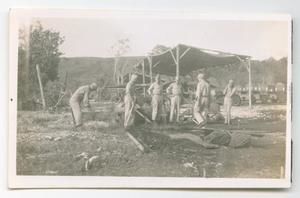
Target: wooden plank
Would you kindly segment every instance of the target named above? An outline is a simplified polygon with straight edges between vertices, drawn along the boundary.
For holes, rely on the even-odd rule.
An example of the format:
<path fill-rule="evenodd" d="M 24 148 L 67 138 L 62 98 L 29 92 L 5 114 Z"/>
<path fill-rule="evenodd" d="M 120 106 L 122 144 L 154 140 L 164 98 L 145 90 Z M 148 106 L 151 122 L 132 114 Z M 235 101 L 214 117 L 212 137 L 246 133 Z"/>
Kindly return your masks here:
<path fill-rule="evenodd" d="M 134 111 L 143 118 L 146 122 L 151 123 L 153 122 L 149 119 L 141 112 L 137 109 Z"/>
<path fill-rule="evenodd" d="M 171 55 L 175 64 L 177 64 L 177 59 L 176 59 L 174 54 L 172 50 L 170 50 Z"/>
<path fill-rule="evenodd" d="M 191 48 L 187 48 L 180 56 L 180 58 L 181 60 L 184 56 Z"/>
<path fill-rule="evenodd" d="M 128 132 L 126 132 L 126 134 L 134 143 L 137 147 L 137 148 L 143 152 L 145 151 L 145 149 L 143 145 L 132 135 Z"/>

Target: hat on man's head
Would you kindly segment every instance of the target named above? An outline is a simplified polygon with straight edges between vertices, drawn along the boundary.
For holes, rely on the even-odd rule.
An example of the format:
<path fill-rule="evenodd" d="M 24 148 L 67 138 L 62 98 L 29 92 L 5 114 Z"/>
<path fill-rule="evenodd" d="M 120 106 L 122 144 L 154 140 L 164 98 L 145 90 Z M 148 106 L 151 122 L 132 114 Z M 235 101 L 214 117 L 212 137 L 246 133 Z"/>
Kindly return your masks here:
<path fill-rule="evenodd" d="M 89 87 L 90 87 L 91 90 L 95 90 L 97 88 L 97 84 L 95 83 L 91 83 Z"/>
<path fill-rule="evenodd" d="M 134 72 L 131 76 L 131 80 L 136 80 L 138 77 L 139 76 L 135 73 Z"/>
<path fill-rule="evenodd" d="M 198 80 L 199 78 L 203 79 L 204 78 L 204 74 L 203 73 L 199 73 L 197 76 Z"/>

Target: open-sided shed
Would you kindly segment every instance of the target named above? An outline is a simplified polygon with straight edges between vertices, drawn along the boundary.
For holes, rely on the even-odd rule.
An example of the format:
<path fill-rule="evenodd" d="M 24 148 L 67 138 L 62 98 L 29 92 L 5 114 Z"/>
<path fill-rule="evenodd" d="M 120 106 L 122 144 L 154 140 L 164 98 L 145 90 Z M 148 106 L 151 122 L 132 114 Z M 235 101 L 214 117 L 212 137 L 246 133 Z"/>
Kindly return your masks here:
<path fill-rule="evenodd" d="M 146 78 L 150 78 L 151 83 L 153 78 L 153 73 L 179 77 L 189 74 L 200 69 L 211 67 L 220 66 L 224 66 L 236 64 L 240 64 L 244 65 L 247 69 L 249 74 L 249 107 L 252 107 L 251 94 L 252 87 L 251 80 L 251 71 L 250 56 L 236 54 L 214 50 L 205 49 L 181 44 L 178 44 L 177 46 L 160 54 L 156 55 L 151 55 L 147 57 L 142 60 L 135 66 L 138 71 L 140 71 L 140 75 L 142 76 L 142 81 L 145 85 L 146 82 Z"/>

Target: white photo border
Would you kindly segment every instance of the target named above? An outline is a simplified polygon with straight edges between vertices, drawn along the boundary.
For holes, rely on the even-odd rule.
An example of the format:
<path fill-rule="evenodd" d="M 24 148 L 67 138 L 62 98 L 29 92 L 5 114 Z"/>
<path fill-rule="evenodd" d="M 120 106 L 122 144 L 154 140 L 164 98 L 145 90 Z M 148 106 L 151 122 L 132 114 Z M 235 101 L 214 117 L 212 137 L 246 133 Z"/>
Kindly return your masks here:
<path fill-rule="evenodd" d="M 8 187 L 11 188 L 161 188 L 257 188 L 289 188 L 291 185 L 291 137 L 292 122 L 291 120 L 292 84 L 292 19 L 290 15 L 286 14 L 237 14 L 218 13 L 200 14 L 195 12 L 155 11 L 124 11 L 81 9 L 23 9 L 17 8 L 10 10 L 9 26 L 9 107 L 8 164 Z M 141 17 L 183 19 L 181 18 L 201 19 L 224 20 L 255 21 L 268 20 L 285 21 L 289 22 L 289 36 L 288 40 L 289 44 L 288 65 L 287 101 L 286 122 L 286 143 L 285 166 L 285 177 L 281 179 L 265 179 L 249 178 L 245 179 L 239 178 L 199 178 L 177 177 L 118 177 L 96 176 L 25 176 L 17 175 L 16 169 L 17 121 L 17 86 L 18 64 L 18 41 L 19 19 L 26 17 L 73 18 L 102 18 L 121 17 Z"/>

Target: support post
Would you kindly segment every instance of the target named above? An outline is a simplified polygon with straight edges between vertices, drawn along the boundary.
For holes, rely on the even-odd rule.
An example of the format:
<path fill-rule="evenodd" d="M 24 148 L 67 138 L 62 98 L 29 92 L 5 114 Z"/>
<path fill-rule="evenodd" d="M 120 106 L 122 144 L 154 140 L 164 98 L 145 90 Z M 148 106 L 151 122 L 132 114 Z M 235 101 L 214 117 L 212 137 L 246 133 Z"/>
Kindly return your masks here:
<path fill-rule="evenodd" d="M 182 59 L 191 48 L 187 48 L 180 56 L 180 59 Z"/>
<path fill-rule="evenodd" d="M 150 79 L 150 83 L 152 84 L 153 83 L 152 76 L 153 75 L 152 72 L 152 58 L 150 55 L 148 58 L 149 65 Z"/>
<path fill-rule="evenodd" d="M 37 75 L 40 89 L 41 98 L 42 100 L 43 110 L 46 110 L 46 105 L 44 95 L 43 87 L 41 78 L 40 73 L 40 69 L 38 63 L 36 66 Z"/>
<path fill-rule="evenodd" d="M 180 51 L 179 50 L 179 46 L 177 46 L 176 49 L 176 78 L 178 79 L 180 74 L 178 73 L 180 72 L 179 67 L 180 56 L 179 55 Z"/>
<path fill-rule="evenodd" d="M 143 59 L 142 66 L 142 79 L 143 83 L 145 86 L 145 63 Z M 143 94 L 145 98 L 146 96 L 146 87 L 144 86 L 143 89 Z"/>
<path fill-rule="evenodd" d="M 248 65 L 249 82 L 249 89 L 248 87 L 249 91 L 248 89 L 249 95 L 249 108 L 252 108 L 252 82 L 251 67 L 251 62 L 250 57 L 247 61 Z"/>

